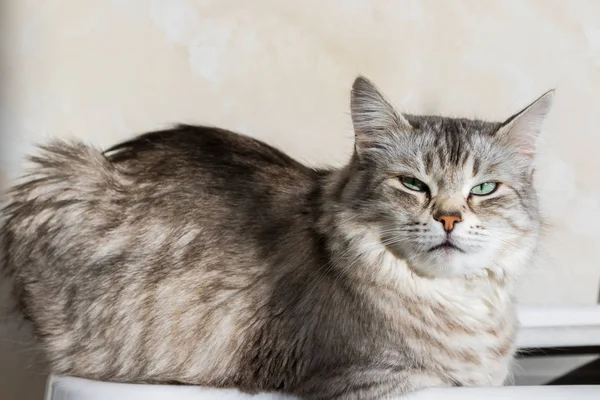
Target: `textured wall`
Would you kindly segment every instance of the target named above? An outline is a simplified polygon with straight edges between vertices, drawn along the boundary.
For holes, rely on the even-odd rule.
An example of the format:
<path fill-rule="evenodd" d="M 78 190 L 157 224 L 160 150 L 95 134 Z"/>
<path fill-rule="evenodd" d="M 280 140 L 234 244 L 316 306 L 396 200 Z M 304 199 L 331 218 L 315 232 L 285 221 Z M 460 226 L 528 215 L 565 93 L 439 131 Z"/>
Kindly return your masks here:
<path fill-rule="evenodd" d="M 348 90 L 356 73 L 363 73 L 376 82 L 398 106 L 408 111 L 503 119 L 551 87 L 557 87 L 556 101 L 538 156 L 538 185 L 549 224 L 543 260 L 530 272 L 521 291 L 521 300 L 530 304 L 591 304 L 597 301 L 600 269 L 597 247 L 600 242 L 600 156 L 600 2 L 594 0 L 482 1 L 385 1 L 363 0 L 315 1 L 92 0 L 6 0 L 2 12 L 2 83 L 0 185 L 4 186 L 22 171 L 22 158 L 34 142 L 53 136 L 74 136 L 105 146 L 142 131 L 163 127 L 174 122 L 215 124 L 261 138 L 312 164 L 341 164 L 350 154 L 353 133 L 348 112 Z"/>

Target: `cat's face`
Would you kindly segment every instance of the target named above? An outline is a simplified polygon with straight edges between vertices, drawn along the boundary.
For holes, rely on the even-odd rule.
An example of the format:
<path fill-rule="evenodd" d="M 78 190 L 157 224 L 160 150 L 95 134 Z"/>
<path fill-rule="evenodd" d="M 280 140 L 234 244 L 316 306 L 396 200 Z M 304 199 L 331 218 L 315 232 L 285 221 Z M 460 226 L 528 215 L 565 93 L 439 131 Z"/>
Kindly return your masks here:
<path fill-rule="evenodd" d="M 552 95 L 546 95 L 504 124 L 437 117 L 421 117 L 399 114 L 383 99 L 368 81 L 356 82 L 353 94 L 353 115 L 357 136 L 356 149 L 345 197 L 350 203 L 357 219 L 372 229 L 388 250 L 403 259 L 418 272 L 430 276 L 460 276 L 477 274 L 487 269 L 503 268 L 502 262 L 517 252 L 529 252 L 535 247 L 540 223 L 537 202 L 532 182 L 532 155 L 542 116 L 549 108 Z"/>

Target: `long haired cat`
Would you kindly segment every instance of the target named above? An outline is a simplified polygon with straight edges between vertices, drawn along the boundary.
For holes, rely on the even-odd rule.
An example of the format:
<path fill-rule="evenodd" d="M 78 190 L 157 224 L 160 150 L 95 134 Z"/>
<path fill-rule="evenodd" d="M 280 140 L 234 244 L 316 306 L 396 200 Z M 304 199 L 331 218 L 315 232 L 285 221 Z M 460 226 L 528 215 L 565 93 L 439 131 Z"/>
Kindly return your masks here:
<path fill-rule="evenodd" d="M 375 399 L 435 386 L 501 385 L 507 376 L 513 355 L 516 324 L 513 288 L 520 271 L 528 266 L 535 251 L 541 219 L 532 180 L 534 145 L 554 95 L 551 91 L 503 123 L 441 117 L 408 115 L 397 112 L 368 79 L 358 77 L 350 94 L 355 136 L 355 151 L 348 164 L 342 169 L 312 169 L 257 140 L 220 129 L 190 126 L 148 133 L 103 152 L 84 143 L 53 141 L 31 159 L 37 164 L 23 182 L 11 189 L 2 217 L 0 267 L 11 278 L 18 307 L 32 323 L 54 373 L 109 381 L 160 383 L 172 382 L 238 389 L 249 392 L 279 392 L 315 399 Z"/>

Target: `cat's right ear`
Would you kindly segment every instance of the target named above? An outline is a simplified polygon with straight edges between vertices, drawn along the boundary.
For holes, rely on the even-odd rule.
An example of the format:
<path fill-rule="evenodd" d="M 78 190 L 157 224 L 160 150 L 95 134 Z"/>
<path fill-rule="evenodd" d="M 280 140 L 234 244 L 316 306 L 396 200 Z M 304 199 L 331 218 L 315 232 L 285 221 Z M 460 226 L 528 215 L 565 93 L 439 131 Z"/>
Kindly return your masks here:
<path fill-rule="evenodd" d="M 410 123 L 399 113 L 395 109 L 385 98 L 372 82 L 362 76 L 358 76 L 354 82 L 351 94 L 351 112 L 355 135 L 355 148 L 358 153 L 362 149 L 375 147 L 390 136 L 403 131 L 408 131 L 412 130 Z"/>

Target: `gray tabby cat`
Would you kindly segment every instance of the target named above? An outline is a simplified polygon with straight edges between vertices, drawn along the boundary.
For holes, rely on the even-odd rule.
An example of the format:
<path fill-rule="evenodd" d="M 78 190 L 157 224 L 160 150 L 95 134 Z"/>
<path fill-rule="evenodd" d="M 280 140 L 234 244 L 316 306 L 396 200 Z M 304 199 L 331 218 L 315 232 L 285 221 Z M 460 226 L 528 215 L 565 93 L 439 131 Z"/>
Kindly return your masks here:
<path fill-rule="evenodd" d="M 434 386 L 502 385 L 508 375 L 513 354 L 516 323 L 513 290 L 518 273 L 529 265 L 536 248 L 540 219 L 532 178 L 535 142 L 554 95 L 550 91 L 504 123 L 399 114 L 367 79 L 359 77 L 352 86 L 351 105 L 356 140 L 354 153 L 347 166 L 338 170 L 311 169 L 257 140 L 220 129 L 188 126 L 146 134 L 103 152 L 83 144 L 54 141 L 32 160 L 37 164 L 23 183 L 13 188 L 3 213 L 0 266 L 14 283 L 14 295 L 21 311 L 31 320 L 54 373 L 119 382 L 180 383 L 286 393 L 313 399 L 376 399 Z"/>

